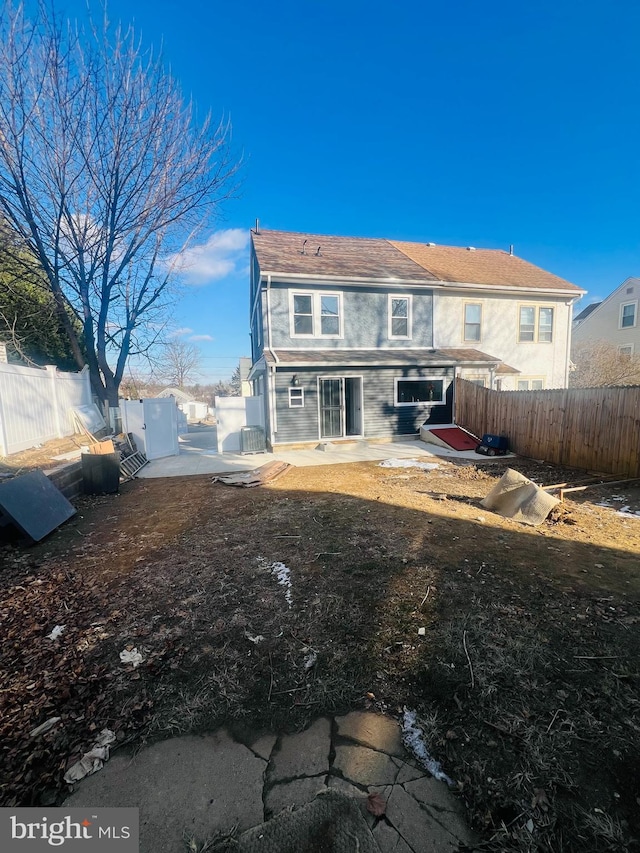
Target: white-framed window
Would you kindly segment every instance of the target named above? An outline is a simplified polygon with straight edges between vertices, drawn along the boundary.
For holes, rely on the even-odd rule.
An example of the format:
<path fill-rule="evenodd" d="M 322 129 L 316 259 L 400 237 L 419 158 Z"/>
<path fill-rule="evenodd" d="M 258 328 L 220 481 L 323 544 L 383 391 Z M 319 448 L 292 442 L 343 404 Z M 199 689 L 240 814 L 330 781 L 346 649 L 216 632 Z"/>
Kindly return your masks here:
<path fill-rule="evenodd" d="M 288 390 L 288 400 L 289 408 L 304 408 L 304 388 L 294 387 L 290 387 Z"/>
<path fill-rule="evenodd" d="M 397 295 L 389 294 L 388 301 L 388 337 L 391 339 L 411 339 L 412 335 L 412 299 L 411 295 Z"/>
<path fill-rule="evenodd" d="M 464 325 L 463 340 L 466 342 L 481 342 L 482 320 L 482 303 L 465 303 L 464 308 Z"/>
<path fill-rule="evenodd" d="M 621 304 L 620 309 L 619 328 L 633 328 L 637 325 L 638 302 L 637 300 Z"/>
<path fill-rule="evenodd" d="M 401 378 L 395 378 L 394 406 L 436 405 L 444 403 L 445 379 L 441 377 L 418 377 L 409 379 Z"/>
<path fill-rule="evenodd" d="M 628 344 L 626 345 L 622 345 L 618 347 L 618 350 L 621 355 L 632 356 L 634 352 L 634 344 Z"/>
<path fill-rule="evenodd" d="M 534 390 L 544 390 L 545 381 L 543 377 L 532 377 L 528 378 L 524 377 L 520 377 L 517 381 L 516 390 L 521 391 Z"/>
<path fill-rule="evenodd" d="M 290 291 L 290 329 L 291 337 L 311 337 L 338 338 L 342 337 L 342 294 L 338 293 L 312 292 L 300 292 Z"/>
<path fill-rule="evenodd" d="M 550 306 L 528 305 L 519 305 L 518 339 L 518 343 L 536 342 L 549 343 L 553 342 L 554 313 L 554 308 Z"/>

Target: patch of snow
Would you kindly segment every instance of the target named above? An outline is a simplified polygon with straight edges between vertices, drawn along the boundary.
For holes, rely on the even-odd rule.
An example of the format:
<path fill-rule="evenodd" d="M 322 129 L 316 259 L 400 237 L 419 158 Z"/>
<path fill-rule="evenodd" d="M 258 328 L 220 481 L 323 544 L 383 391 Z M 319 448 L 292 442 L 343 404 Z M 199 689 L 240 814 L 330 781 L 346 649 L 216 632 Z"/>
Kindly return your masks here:
<path fill-rule="evenodd" d="M 398 468 L 417 468 L 425 470 L 434 470 L 439 467 L 438 463 L 421 462 L 414 459 L 388 459 L 379 463 L 379 467 Z"/>
<path fill-rule="evenodd" d="M 50 633 L 45 636 L 49 639 L 54 640 L 58 639 L 63 632 L 66 626 L 64 625 L 56 625 Z"/>
<path fill-rule="evenodd" d="M 416 712 L 409 710 L 405 706 L 402 723 L 402 739 L 405 746 L 412 752 L 415 757 L 430 774 L 437 779 L 453 787 L 455 784 L 452 779 L 445 774 L 440 763 L 430 755 L 424 740 L 424 735 L 418 724 Z"/>
<path fill-rule="evenodd" d="M 143 660 L 142 655 L 138 652 L 137 648 L 130 650 L 124 649 L 119 655 L 120 659 L 122 663 L 132 663 L 133 668 L 138 668 L 137 667 Z"/>
<path fill-rule="evenodd" d="M 640 511 L 636 510 L 637 511 L 631 511 L 631 506 L 625 506 L 616 512 L 616 515 L 628 518 L 640 518 Z"/>
<path fill-rule="evenodd" d="M 305 670 L 309 670 L 314 666 L 317 661 L 318 656 L 316 651 L 310 649 L 305 656 L 304 661 Z"/>
<path fill-rule="evenodd" d="M 276 575 L 279 584 L 285 587 L 285 597 L 289 606 L 292 607 L 292 586 L 290 576 L 290 569 L 284 563 L 277 561 L 270 563 L 262 557 L 258 557 L 258 561 L 262 567 L 269 570 L 272 574 Z"/>
<path fill-rule="evenodd" d="M 262 635 L 251 636 L 249 633 L 245 631 L 245 637 L 251 642 L 257 645 L 259 643 L 265 640 L 265 637 Z"/>

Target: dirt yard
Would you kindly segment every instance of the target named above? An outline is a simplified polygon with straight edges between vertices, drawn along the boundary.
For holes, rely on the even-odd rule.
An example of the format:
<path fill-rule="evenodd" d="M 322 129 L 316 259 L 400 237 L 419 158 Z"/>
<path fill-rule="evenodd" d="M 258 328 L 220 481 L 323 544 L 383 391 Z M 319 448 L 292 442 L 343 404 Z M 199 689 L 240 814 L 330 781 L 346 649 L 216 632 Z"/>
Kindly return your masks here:
<path fill-rule="evenodd" d="M 480 466 L 442 462 L 436 471 L 384 468 L 372 463 L 292 469 L 270 487 L 244 490 L 212 483 L 211 476 L 137 481 L 122 486 L 121 495 L 79 499 L 77 516 L 39 545 L 27 549 L 15 541 L 3 545 L 0 602 L 3 638 L 0 656 L 1 805 L 55 803 L 67 792 L 61 776 L 105 727 L 116 731 L 119 745 L 172 736 L 221 724 L 298 729 L 317 716 L 367 706 L 398 716 L 405 706 L 418 711 L 433 753 L 456 782 L 486 851 L 542 851 L 591 853 L 640 849 L 640 516 L 640 492 L 617 486 L 575 493 L 539 528 L 526 527 L 482 509 L 478 503 L 500 476 L 505 462 Z M 511 465 L 541 483 L 576 481 L 580 474 L 521 460 Z M 118 657 L 126 648 L 139 650 L 144 661 L 136 668 Z M 47 733 L 29 737 L 35 727 L 53 717 L 62 718 Z M 66 626 L 57 640 L 46 638 L 56 625 Z"/>

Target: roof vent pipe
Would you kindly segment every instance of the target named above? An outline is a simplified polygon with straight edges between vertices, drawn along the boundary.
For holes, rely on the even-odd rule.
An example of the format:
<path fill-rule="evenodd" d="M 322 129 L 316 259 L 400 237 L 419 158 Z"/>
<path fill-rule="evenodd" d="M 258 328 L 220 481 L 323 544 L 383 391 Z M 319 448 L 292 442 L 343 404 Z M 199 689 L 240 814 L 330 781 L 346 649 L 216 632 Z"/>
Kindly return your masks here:
<path fill-rule="evenodd" d="M 306 238 L 303 242 L 301 253 L 303 255 L 305 255 L 306 254 L 305 249 L 307 241 L 307 239 Z"/>
<path fill-rule="evenodd" d="M 318 246 L 316 253 L 316 256 L 320 256 L 321 254 L 321 246 Z"/>
<path fill-rule="evenodd" d="M 258 234 L 260 233 L 260 225 L 259 220 L 260 219 L 256 218 L 255 223 L 255 233 Z"/>
<path fill-rule="evenodd" d="M 509 253 L 510 257 L 514 255 L 514 244 L 510 244 Z"/>

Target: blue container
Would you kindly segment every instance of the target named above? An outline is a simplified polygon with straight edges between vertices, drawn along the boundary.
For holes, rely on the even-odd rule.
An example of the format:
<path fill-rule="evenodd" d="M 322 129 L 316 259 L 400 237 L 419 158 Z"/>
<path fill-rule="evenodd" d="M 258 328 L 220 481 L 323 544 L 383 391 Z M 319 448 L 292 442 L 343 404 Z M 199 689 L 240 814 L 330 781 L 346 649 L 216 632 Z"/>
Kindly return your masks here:
<path fill-rule="evenodd" d="M 504 436 L 485 434 L 482 438 L 481 444 L 499 451 L 506 452 L 508 451 L 508 438 Z"/>

